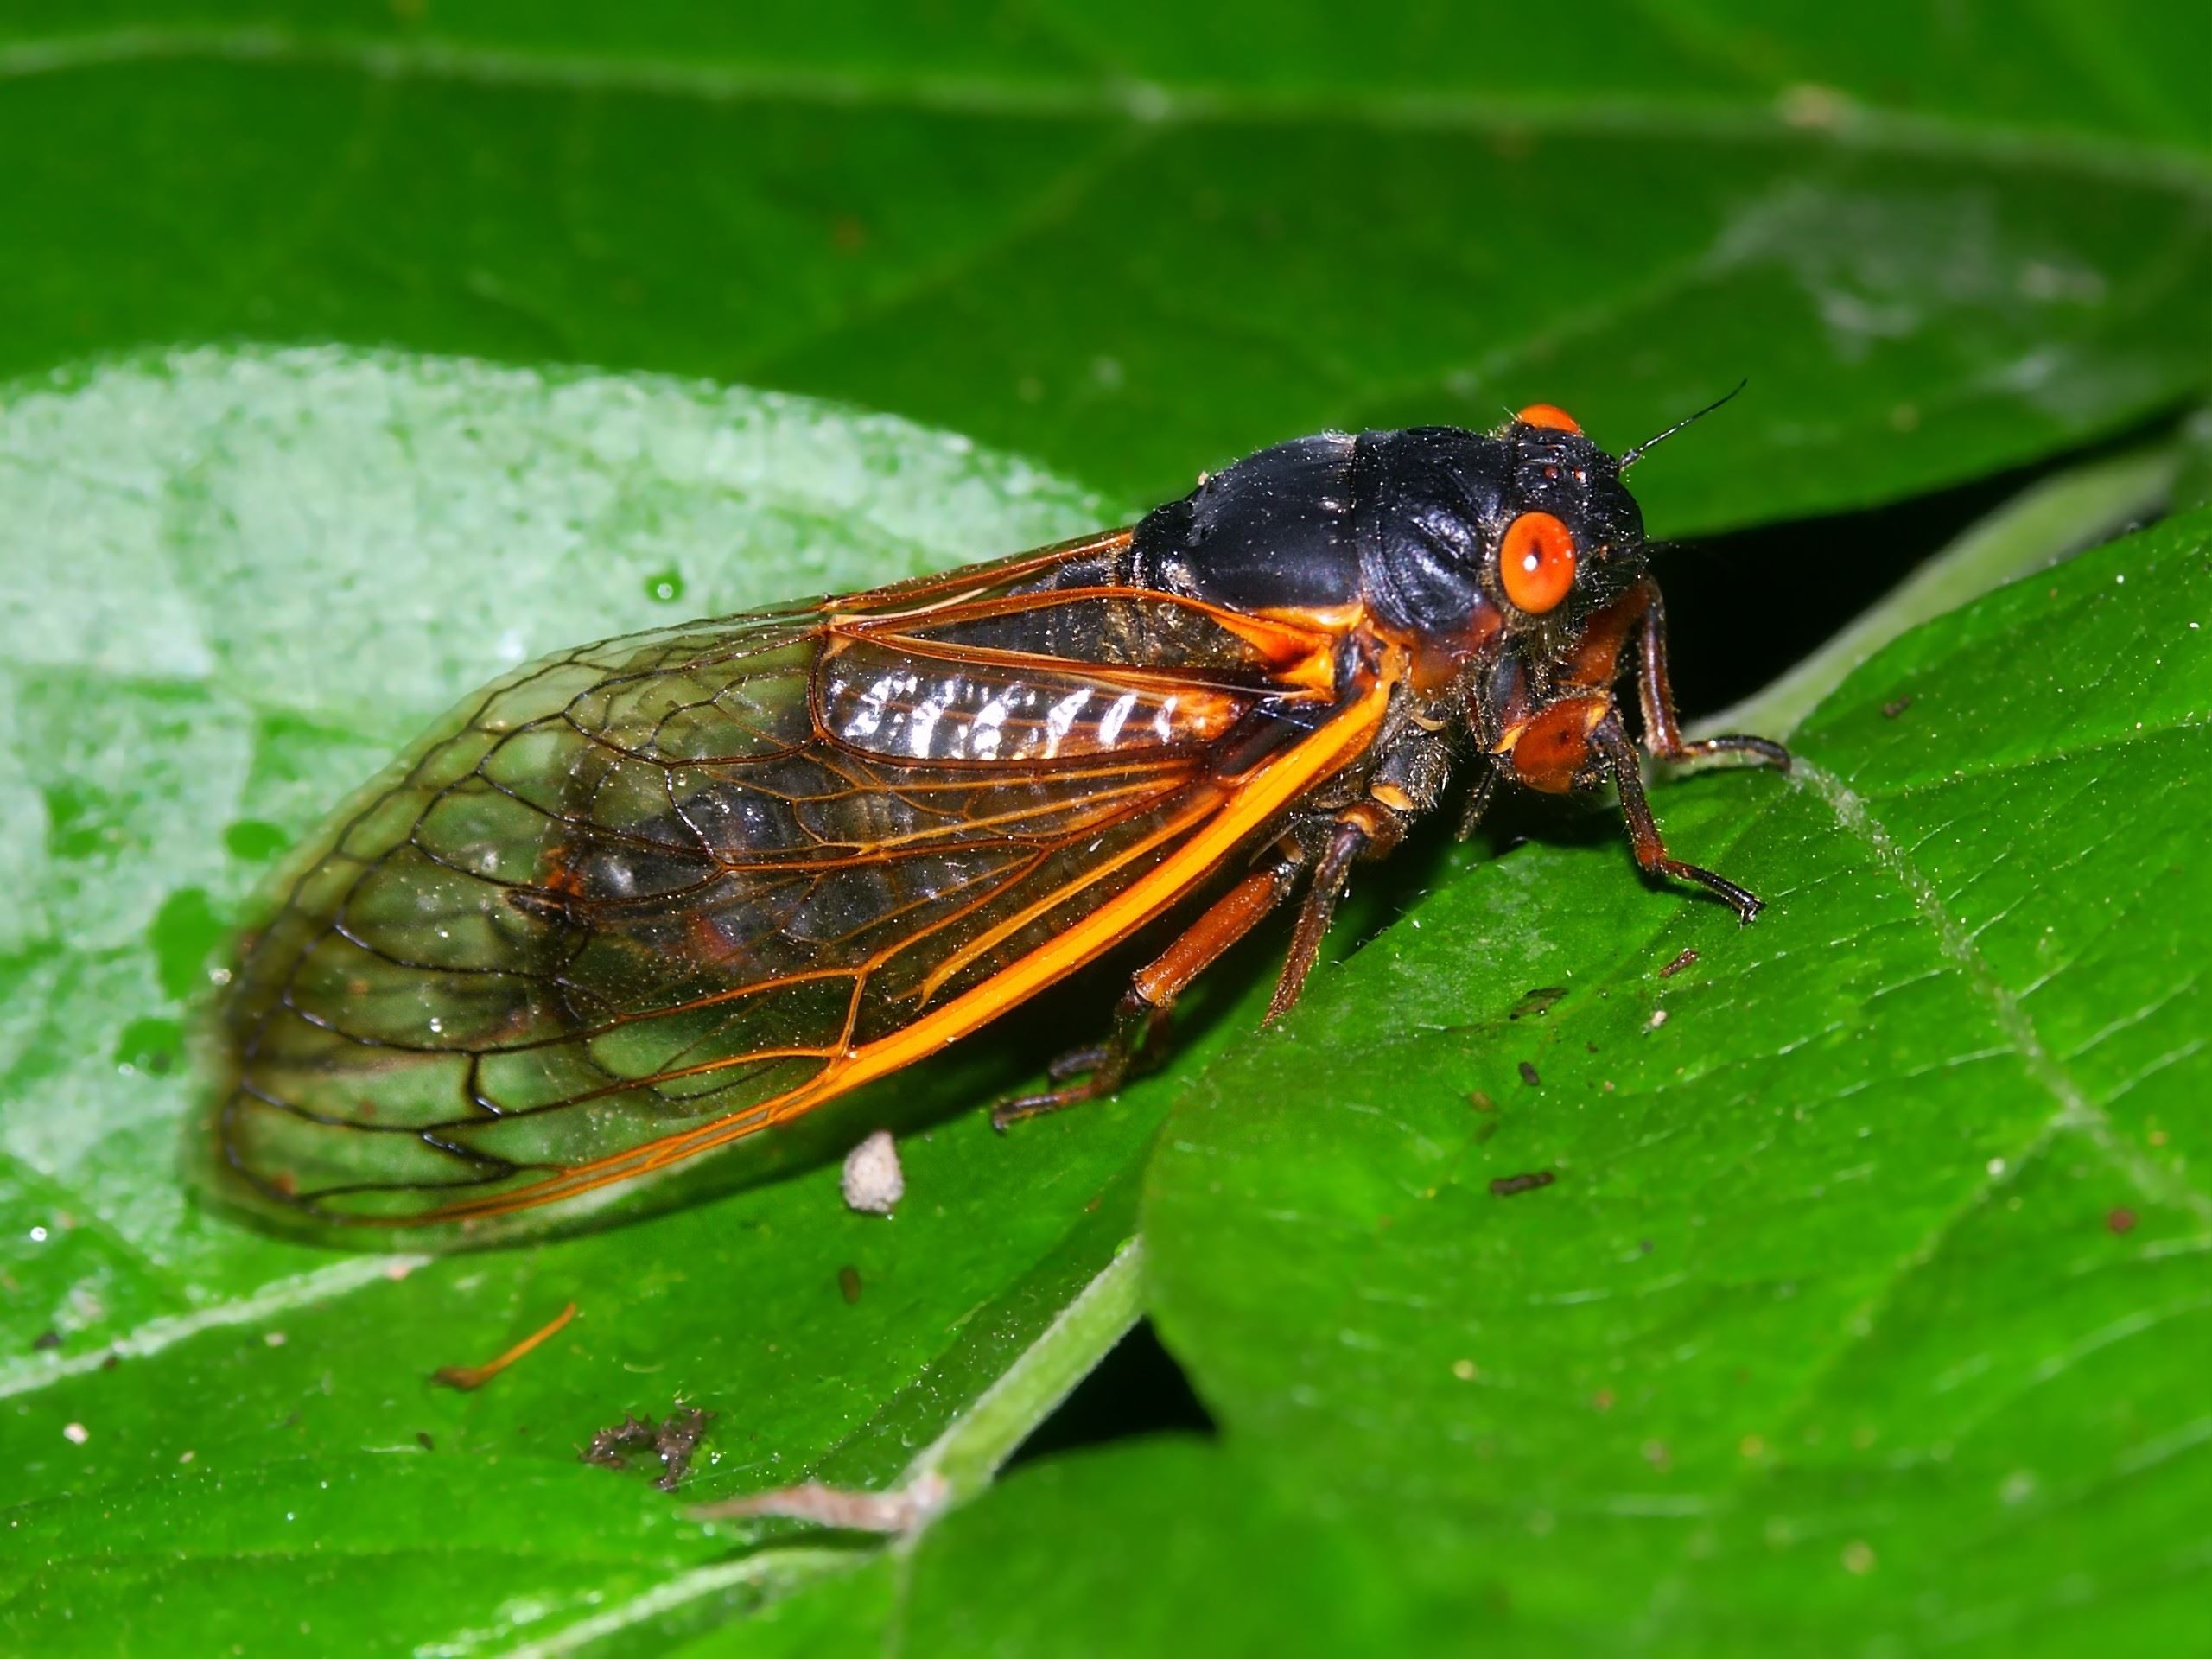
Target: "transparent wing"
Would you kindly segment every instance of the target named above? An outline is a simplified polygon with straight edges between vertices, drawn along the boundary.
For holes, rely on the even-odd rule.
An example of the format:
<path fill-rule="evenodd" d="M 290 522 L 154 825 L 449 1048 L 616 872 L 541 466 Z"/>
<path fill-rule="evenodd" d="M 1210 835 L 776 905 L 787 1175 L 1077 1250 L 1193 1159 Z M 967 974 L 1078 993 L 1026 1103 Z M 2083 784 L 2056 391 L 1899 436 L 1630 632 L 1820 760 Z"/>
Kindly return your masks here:
<path fill-rule="evenodd" d="M 1092 543 L 876 593 L 592 645 L 533 664 L 493 686 L 398 760 L 297 861 L 272 917 L 246 944 L 226 1013 L 232 1074 L 214 1124 L 219 1168 L 253 1199 L 336 1220 L 424 1221 L 501 1212 L 621 1179 L 787 1117 L 956 1035 L 1084 960 L 1194 883 L 1220 855 L 1190 856 L 1257 827 L 1249 785 L 1329 725 L 1323 669 L 1333 637 L 1079 579 Z"/>

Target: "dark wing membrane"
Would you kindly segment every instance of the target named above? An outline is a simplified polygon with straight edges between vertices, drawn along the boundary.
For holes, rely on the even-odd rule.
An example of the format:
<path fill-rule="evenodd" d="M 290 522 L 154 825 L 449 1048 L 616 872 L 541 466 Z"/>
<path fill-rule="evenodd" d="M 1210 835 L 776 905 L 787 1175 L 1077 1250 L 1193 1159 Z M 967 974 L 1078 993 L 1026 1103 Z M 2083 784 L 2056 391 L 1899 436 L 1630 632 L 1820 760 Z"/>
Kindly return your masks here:
<path fill-rule="evenodd" d="M 1102 908 L 1151 913 L 1203 876 L 1162 874 L 1238 811 L 1253 770 L 1276 770 L 1332 721 L 1313 662 L 1333 655 L 1333 636 L 1107 586 L 1052 588 L 1069 566 L 1032 557 L 854 599 L 680 627 L 573 650 L 500 681 L 408 753 L 297 863 L 280 906 L 245 949 L 226 1011 L 233 1074 L 216 1120 L 219 1166 L 257 1200 L 336 1220 L 423 1221 L 494 1213 L 593 1188 L 766 1126 L 880 1072 L 986 1019 L 1001 976 L 1034 989 L 1109 944 L 1069 943 Z"/>

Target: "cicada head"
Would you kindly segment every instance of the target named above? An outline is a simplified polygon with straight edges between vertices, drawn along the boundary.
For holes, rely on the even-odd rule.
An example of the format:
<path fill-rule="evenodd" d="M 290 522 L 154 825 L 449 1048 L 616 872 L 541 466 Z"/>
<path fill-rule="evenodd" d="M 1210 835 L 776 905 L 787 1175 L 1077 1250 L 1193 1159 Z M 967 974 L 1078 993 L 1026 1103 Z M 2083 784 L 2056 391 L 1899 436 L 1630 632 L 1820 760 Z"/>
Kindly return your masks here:
<path fill-rule="evenodd" d="M 1649 555 L 1641 510 L 1623 480 L 1621 461 L 1593 443 L 1563 410 L 1542 404 L 1522 410 L 1500 435 L 1508 451 L 1506 486 L 1498 509 L 1487 587 L 1500 605 L 1508 633 L 1577 632 L 1586 618 L 1618 599 L 1643 572 Z"/>
<path fill-rule="evenodd" d="M 1369 476 L 1362 491 L 1363 588 L 1384 626 L 1412 637 L 1431 662 L 1465 664 L 1499 654 L 1547 655 L 1563 650 L 1590 617 L 1617 600 L 1642 575 L 1649 556 L 1642 514 L 1622 480 L 1622 461 L 1594 444 L 1567 414 L 1548 405 L 1535 405 L 1494 434 L 1433 427 L 1367 435 Z"/>

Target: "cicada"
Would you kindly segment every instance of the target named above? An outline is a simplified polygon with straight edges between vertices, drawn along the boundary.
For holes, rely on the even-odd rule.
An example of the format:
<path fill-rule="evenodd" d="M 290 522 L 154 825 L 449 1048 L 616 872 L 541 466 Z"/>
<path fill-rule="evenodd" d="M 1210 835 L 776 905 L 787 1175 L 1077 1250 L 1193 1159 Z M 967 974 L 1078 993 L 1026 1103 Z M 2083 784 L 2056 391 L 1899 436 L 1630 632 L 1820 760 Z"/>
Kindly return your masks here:
<path fill-rule="evenodd" d="M 1157 1052 L 1178 993 L 1273 910 L 1299 901 L 1269 1020 L 1296 1001 L 1355 861 L 1386 855 L 1459 779 L 1470 827 L 1502 781 L 1553 794 L 1614 785 L 1643 870 L 1703 885 L 1750 921 L 1760 902 L 1738 885 L 1670 855 L 1649 807 L 1619 688 L 1632 678 L 1642 747 L 1663 761 L 1719 755 L 1786 767 L 1786 751 L 1757 736 L 1683 739 L 1669 687 L 1663 608 L 1625 470 L 1649 445 L 1609 455 L 1557 408 L 1533 405 L 1492 433 L 1440 427 L 1316 435 L 1262 450 L 1126 528 L 901 584 L 587 645 L 524 666 L 484 690 L 408 752 L 293 862 L 273 912 L 244 944 L 222 1018 L 226 1074 L 209 1133 L 225 1184 L 264 1206 L 325 1221 L 462 1223 L 573 1198 L 658 1171 L 788 1121 L 976 1030 L 1173 912 L 1192 919 L 1133 979 L 1100 1043 L 1054 1068 L 1050 1089 L 999 1107 L 999 1124 L 1111 1091 Z"/>

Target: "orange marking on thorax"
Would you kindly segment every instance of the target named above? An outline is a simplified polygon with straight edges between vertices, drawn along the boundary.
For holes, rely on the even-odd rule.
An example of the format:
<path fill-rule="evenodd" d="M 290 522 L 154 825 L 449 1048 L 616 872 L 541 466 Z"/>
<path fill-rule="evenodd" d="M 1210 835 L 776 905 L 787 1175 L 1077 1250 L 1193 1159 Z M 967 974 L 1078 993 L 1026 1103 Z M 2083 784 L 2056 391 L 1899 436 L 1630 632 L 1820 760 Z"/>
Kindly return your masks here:
<path fill-rule="evenodd" d="M 1618 658 L 1630 633 L 1648 610 L 1649 594 L 1640 583 L 1628 594 L 1591 617 L 1575 643 L 1565 676 L 1570 684 L 1592 687 L 1609 686 L 1618 676 Z"/>
<path fill-rule="evenodd" d="M 1493 753 L 1510 756 L 1518 781 L 1542 793 L 1570 793 L 1592 753 L 1587 735 L 1611 709 L 1611 696 L 1600 693 L 1559 699 L 1508 727 L 1493 747 Z"/>

